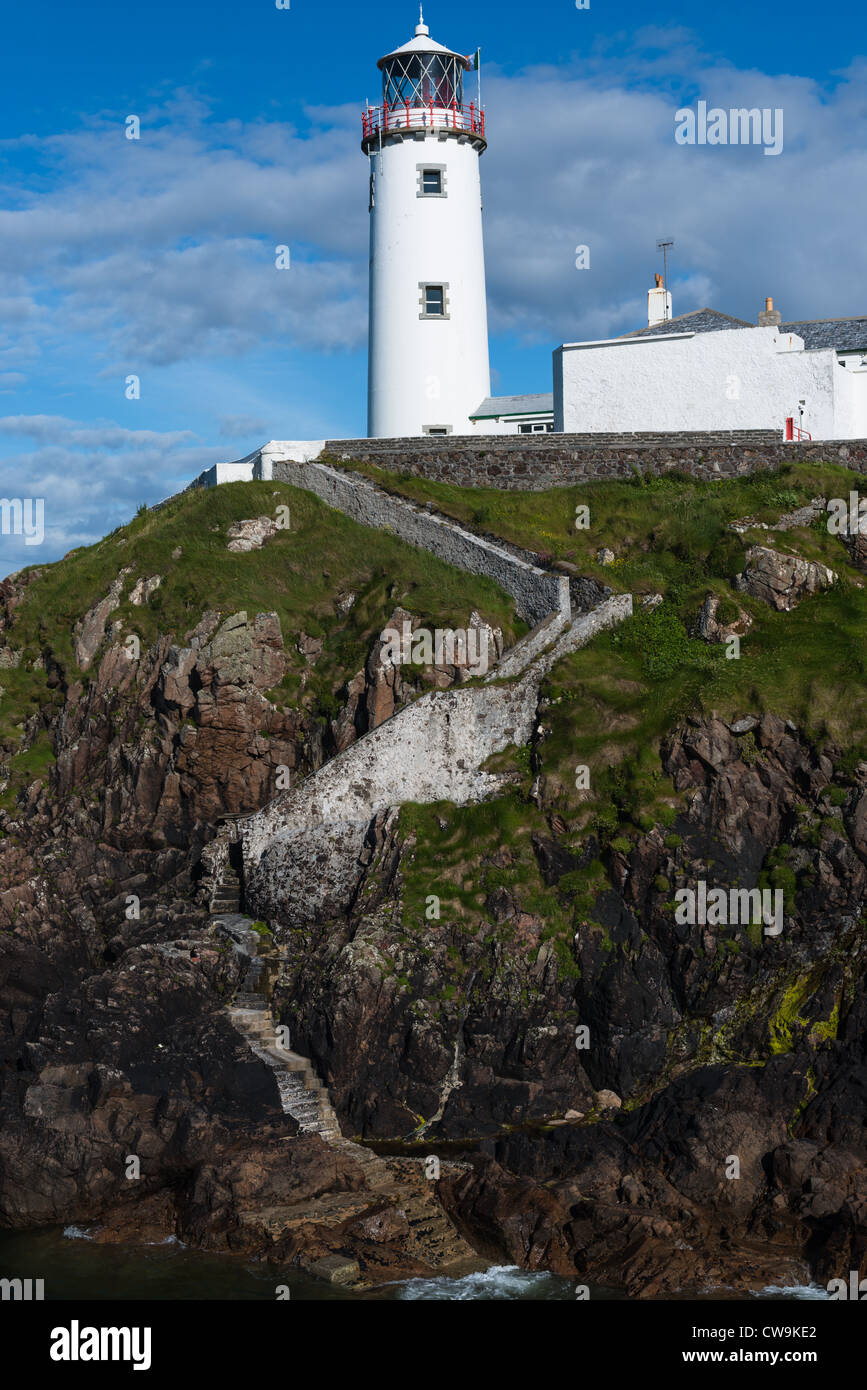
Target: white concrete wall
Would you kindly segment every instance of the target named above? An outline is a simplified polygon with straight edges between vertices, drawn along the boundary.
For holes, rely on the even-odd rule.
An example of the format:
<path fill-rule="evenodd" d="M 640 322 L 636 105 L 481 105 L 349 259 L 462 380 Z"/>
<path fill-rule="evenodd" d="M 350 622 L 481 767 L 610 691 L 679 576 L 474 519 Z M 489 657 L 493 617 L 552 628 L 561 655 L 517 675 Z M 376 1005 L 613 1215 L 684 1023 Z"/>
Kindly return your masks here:
<path fill-rule="evenodd" d="M 254 477 L 255 461 L 258 455 L 254 454 L 243 460 L 232 462 L 219 463 L 214 465 L 202 475 L 204 485 L 210 487 L 237 481 L 251 481 Z"/>
<path fill-rule="evenodd" d="M 285 460 L 289 459 L 300 462 L 305 462 L 318 458 L 325 448 L 326 440 L 302 441 L 271 441 L 258 450 L 258 470 L 255 476 L 264 480 L 270 480 L 273 475 L 273 461 L 278 460 Z"/>
<path fill-rule="evenodd" d="M 526 417 L 520 420 L 513 417 L 505 417 L 489 418 L 470 422 L 470 429 L 472 433 L 484 436 L 514 435 L 518 433 L 520 424 L 538 424 L 550 421 L 551 417 L 550 413 L 535 417 Z"/>
<path fill-rule="evenodd" d="M 860 365 L 863 355 L 859 353 L 846 355 L 846 366 L 838 365 L 836 397 L 838 402 L 836 418 L 836 438 L 867 438 L 867 368 Z"/>
<path fill-rule="evenodd" d="M 422 137 L 388 141 L 370 160 L 374 178 L 374 205 L 371 212 L 368 431 L 370 437 L 422 436 L 425 426 L 450 426 L 453 433 L 473 433 L 469 416 L 491 392 L 489 365 L 479 157 L 471 141 L 426 134 Z M 420 319 L 420 282 L 447 284 L 447 320 Z M 444 166 L 446 196 L 418 197 L 418 165 Z"/>
<path fill-rule="evenodd" d="M 692 334 L 678 334 L 563 346 L 554 353 L 555 430 L 570 432 L 719 430 L 769 428 L 783 430 L 786 416 L 793 415 L 797 424 L 799 398 L 806 399 L 803 427 L 816 438 L 853 437 L 848 431 L 841 435 L 841 373 L 833 349 L 805 352 L 802 340 L 791 334 L 781 338 L 772 326 Z"/>
<path fill-rule="evenodd" d="M 201 476 L 202 485 L 209 487 L 238 481 L 271 480 L 273 476 L 273 460 L 296 460 L 300 462 L 318 458 L 325 446 L 326 440 L 313 441 L 271 441 L 238 461 L 219 463 L 204 472 Z"/>

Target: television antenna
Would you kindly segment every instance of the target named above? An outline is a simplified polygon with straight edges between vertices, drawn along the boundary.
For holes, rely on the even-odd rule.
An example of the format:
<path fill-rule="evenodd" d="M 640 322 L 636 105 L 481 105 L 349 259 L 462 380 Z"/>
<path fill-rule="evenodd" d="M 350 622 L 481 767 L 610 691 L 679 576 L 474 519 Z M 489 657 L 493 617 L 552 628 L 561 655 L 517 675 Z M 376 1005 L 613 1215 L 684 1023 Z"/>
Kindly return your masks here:
<path fill-rule="evenodd" d="M 664 318 L 668 320 L 668 303 L 667 292 L 668 288 L 667 267 L 667 250 L 675 244 L 674 239 L 670 237 L 663 237 L 656 240 L 656 249 L 662 251 L 664 260 L 663 286 L 666 291 L 666 296 L 664 302 Z"/>

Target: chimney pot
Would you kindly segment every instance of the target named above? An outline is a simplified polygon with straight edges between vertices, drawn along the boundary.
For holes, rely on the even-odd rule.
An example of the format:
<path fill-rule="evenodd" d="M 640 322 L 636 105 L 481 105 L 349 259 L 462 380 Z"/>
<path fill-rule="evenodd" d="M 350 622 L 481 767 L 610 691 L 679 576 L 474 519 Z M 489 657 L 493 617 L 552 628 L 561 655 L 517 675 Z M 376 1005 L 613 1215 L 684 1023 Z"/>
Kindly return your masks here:
<path fill-rule="evenodd" d="M 759 326 L 779 326 L 781 322 L 781 314 L 774 309 L 773 298 L 769 296 L 765 298 L 765 309 L 759 313 L 757 322 Z"/>

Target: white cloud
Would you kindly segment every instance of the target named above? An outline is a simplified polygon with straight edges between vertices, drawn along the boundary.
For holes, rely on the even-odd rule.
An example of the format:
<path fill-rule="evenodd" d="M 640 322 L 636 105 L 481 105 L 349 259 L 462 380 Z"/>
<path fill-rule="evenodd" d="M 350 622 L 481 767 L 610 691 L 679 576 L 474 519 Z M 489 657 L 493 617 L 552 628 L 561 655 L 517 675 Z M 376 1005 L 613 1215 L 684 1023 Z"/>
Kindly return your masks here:
<path fill-rule="evenodd" d="M 45 500 L 45 539 L 42 545 L 26 546 L 23 537 L 0 535 L 0 577 L 26 565 L 57 559 L 75 545 L 95 542 L 109 530 L 131 518 L 140 503 L 160 500 L 162 486 L 166 493 L 183 488 L 196 475 L 225 454 L 223 450 L 203 446 L 191 431 L 126 430 L 110 423 L 89 424 L 56 416 L 0 416 L 0 438 L 19 441 L 29 439 L 37 446 L 0 456 L 0 497 Z"/>
<path fill-rule="evenodd" d="M 864 60 L 857 60 L 830 90 L 802 77 L 739 70 L 703 55 L 689 31 L 648 27 L 614 60 L 610 42 L 565 61 L 506 77 L 489 67 L 486 78 L 490 147 L 483 160 L 491 329 L 542 342 L 639 326 L 661 231 L 674 235 L 675 312 L 697 306 L 687 296 L 698 283 L 717 306 L 753 316 L 768 292 L 793 316 L 857 312 L 853 286 L 863 282 L 867 251 L 860 233 L 867 202 L 867 159 L 860 134 Z M 0 370 L 16 370 L 12 341 L 31 359 L 48 333 L 99 341 L 103 369 L 241 355 L 267 340 L 317 353 L 358 348 L 366 334 L 367 227 L 366 170 L 359 150 L 356 107 L 308 107 L 305 134 L 284 123 L 213 122 L 205 101 L 185 92 L 143 113 L 140 141 L 125 140 L 121 113 L 52 139 L 3 142 L 8 153 L 23 145 L 60 171 L 56 186 L 44 192 L 44 180 L 0 216 L 0 322 Z M 681 147 L 674 144 L 674 111 L 700 96 L 715 104 L 783 107 L 785 115 L 785 153 L 771 160 L 755 149 Z M 574 270 L 574 246 L 591 246 L 591 271 Z M 274 247 L 291 245 L 292 270 L 275 270 Z"/>

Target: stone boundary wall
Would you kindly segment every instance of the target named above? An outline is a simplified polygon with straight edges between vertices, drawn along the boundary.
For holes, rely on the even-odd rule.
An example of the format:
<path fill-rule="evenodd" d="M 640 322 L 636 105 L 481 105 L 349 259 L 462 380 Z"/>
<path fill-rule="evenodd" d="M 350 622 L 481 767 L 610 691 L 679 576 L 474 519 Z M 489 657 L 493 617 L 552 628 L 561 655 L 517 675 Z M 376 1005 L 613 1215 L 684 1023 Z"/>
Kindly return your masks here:
<path fill-rule="evenodd" d="M 528 743 L 535 726 L 541 680 L 561 657 L 590 641 L 598 632 L 622 622 L 633 611 L 631 594 L 611 597 L 569 625 L 542 651 L 525 650 L 528 664 L 515 681 L 497 683 L 498 671 L 492 672 L 486 684 L 426 693 L 365 735 L 293 789 L 282 792 L 261 811 L 231 819 L 243 849 L 245 907 L 265 919 L 295 917 L 308 922 L 333 913 L 349 903 L 370 824 L 373 817 L 407 802 L 430 803 L 444 800 L 463 806 L 501 793 L 509 775 L 483 770 L 491 754 Z"/>
<path fill-rule="evenodd" d="M 366 526 L 391 532 L 409 544 L 430 551 L 449 564 L 470 573 L 489 577 L 514 598 L 518 615 L 534 626 L 554 611 L 560 611 L 568 621 L 571 610 L 568 578 L 535 566 L 494 543 L 468 532 L 456 523 L 413 503 L 394 497 L 357 475 L 316 462 L 274 461 L 272 478 L 312 492 L 327 504 Z"/>
<path fill-rule="evenodd" d="M 758 471 L 775 469 L 788 462 L 835 462 L 867 474 L 867 439 L 786 443 L 776 431 L 734 431 L 696 434 L 569 435 L 562 434 L 473 437 L 461 436 L 374 440 L 368 439 L 327 441 L 322 458 L 368 462 L 382 468 L 461 486 L 530 491 L 596 480 L 627 479 L 637 473 L 653 475 L 677 469 L 703 480 L 731 478 Z"/>
<path fill-rule="evenodd" d="M 503 776 L 482 770 L 482 765 L 495 751 L 528 742 L 534 729 L 541 680 L 560 658 L 587 644 L 600 632 L 618 625 L 632 614 L 632 595 L 614 595 L 574 621 L 542 652 L 527 652 L 523 673 L 510 684 L 501 684 L 503 668 L 493 670 L 484 683 L 425 693 L 359 739 L 294 788 L 280 793 L 262 810 L 230 819 L 244 845 L 244 861 L 255 863 L 275 836 L 296 834 L 325 824 L 368 823 L 377 813 L 406 802 L 451 801 L 459 805 L 481 800 L 502 788 Z"/>

